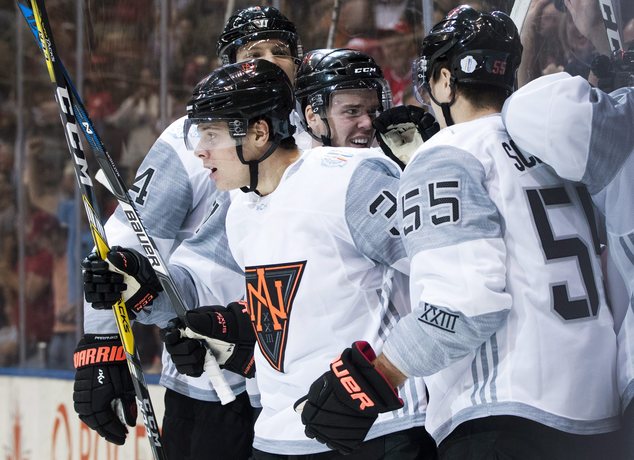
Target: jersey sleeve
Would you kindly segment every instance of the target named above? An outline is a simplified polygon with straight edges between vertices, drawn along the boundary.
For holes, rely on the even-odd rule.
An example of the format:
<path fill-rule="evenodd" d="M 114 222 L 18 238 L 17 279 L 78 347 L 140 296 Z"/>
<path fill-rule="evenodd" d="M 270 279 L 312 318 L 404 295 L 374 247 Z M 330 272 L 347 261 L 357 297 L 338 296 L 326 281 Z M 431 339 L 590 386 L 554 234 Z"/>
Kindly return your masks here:
<path fill-rule="evenodd" d="M 539 158 L 552 167 L 561 177 L 586 184 L 593 195 L 607 185 L 620 169 L 634 147 L 634 130 L 626 128 L 634 118 L 634 88 L 624 88 L 608 94 L 594 88 L 582 77 L 572 77 L 564 72 L 536 79 L 515 92 L 506 102 L 502 114 L 507 130 L 520 149 Z"/>
<path fill-rule="evenodd" d="M 169 144 L 159 139 L 155 143 L 140 166 L 133 184 L 130 189 L 130 194 L 137 209 L 141 215 L 144 224 L 153 238 L 160 240 L 174 240 L 184 220 L 191 208 L 193 192 L 187 172 L 179 160 L 176 152 Z M 112 218 L 117 220 L 127 226 L 127 220 L 121 207 L 118 206 Z"/>
<path fill-rule="evenodd" d="M 398 190 L 399 174 L 398 168 L 387 160 L 376 158 L 370 158 L 364 160 L 358 165 L 353 173 L 346 193 L 345 210 L 346 221 L 356 247 L 367 257 L 377 262 L 393 267 L 402 272 L 408 273 L 405 251 L 398 230 L 396 194 Z"/>
<path fill-rule="evenodd" d="M 418 154 L 407 167 L 402 177 L 398 195 L 400 229 L 411 264 L 410 277 L 412 312 L 400 321 L 389 336 L 383 351 L 390 361 L 407 376 L 425 376 L 435 373 L 472 352 L 504 324 L 511 306 L 511 297 L 506 291 L 505 245 L 502 236 L 502 220 L 495 204 L 490 197 L 486 185 L 486 173 L 482 164 L 469 153 L 451 147 L 439 146 Z"/>
<path fill-rule="evenodd" d="M 219 304 L 224 305 L 244 297 L 244 273 L 234 259 L 229 247 L 225 225 L 227 212 L 230 205 L 230 193 L 220 191 L 215 194 L 207 216 L 194 236 L 186 240 L 175 250 L 170 261 L 170 271 L 176 270 L 186 274 L 191 283 L 187 289 L 190 309 L 201 305 Z"/>
<path fill-rule="evenodd" d="M 139 168 L 134 182 L 130 187 L 129 192 L 147 230 L 165 260 L 169 259 L 170 253 L 178 240 L 184 238 L 183 231 L 192 215 L 201 212 L 207 205 L 205 197 L 213 192 L 211 181 L 206 177 L 204 182 L 197 176 L 205 173 L 201 166 L 197 172 L 189 156 L 194 156 L 182 146 L 182 126 L 179 130 L 179 120 L 166 129 L 152 146 Z M 134 248 L 144 254 L 136 236 L 119 205 L 104 227 L 110 247 L 115 245 Z M 116 332 L 117 328 L 112 312 L 95 310 L 84 301 L 84 332 Z M 142 314 L 138 320 L 145 322 Z"/>

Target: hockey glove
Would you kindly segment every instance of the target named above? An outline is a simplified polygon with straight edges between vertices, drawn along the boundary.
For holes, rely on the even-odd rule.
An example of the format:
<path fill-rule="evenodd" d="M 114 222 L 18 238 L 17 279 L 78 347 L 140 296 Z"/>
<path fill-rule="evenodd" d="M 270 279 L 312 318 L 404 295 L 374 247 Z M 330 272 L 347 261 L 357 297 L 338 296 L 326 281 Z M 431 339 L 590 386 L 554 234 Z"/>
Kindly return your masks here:
<path fill-rule="evenodd" d="M 376 137 L 384 153 L 393 160 L 403 169 L 415 151 L 427 140 L 439 130 L 439 126 L 434 117 L 419 107 L 409 105 L 393 107 L 383 112 L 372 122 L 376 132 Z"/>
<path fill-rule="evenodd" d="M 325 373 L 312 384 L 307 395 L 296 402 L 294 407 L 297 412 L 301 411 L 301 422 L 306 425 L 305 433 L 309 438 L 313 438 L 344 454 L 348 454 L 361 444 L 380 413 L 388 412 L 404 406 L 396 391 L 371 363 L 376 357 L 372 347 L 365 341 L 356 341 L 351 347 L 344 350 L 340 357 L 331 364 L 331 370 Z"/>
<path fill-rule="evenodd" d="M 227 307 L 217 306 L 206 306 L 186 312 L 185 323 L 179 318 L 172 320 L 163 332 L 166 349 L 170 354 L 173 362 L 180 373 L 196 377 L 202 374 L 206 350 L 200 340 L 206 341 L 221 369 L 225 369 L 248 378 L 254 377 L 255 371 L 254 360 L 253 356 L 256 338 L 249 316 L 243 304 L 236 302 L 231 302 Z"/>
<path fill-rule="evenodd" d="M 73 394 L 74 408 L 83 422 L 108 441 L 118 445 L 124 444 L 128 431 L 124 423 L 130 426 L 136 426 L 137 409 L 133 385 L 126 361 L 125 354 L 118 335 L 92 335 L 86 334 L 79 342 L 74 354 L 74 365 L 76 370 Z M 122 415 L 116 414 L 116 408 L 121 409 Z"/>
<path fill-rule="evenodd" d="M 110 309 L 117 300 L 122 296 L 132 318 L 136 317 L 136 313 L 151 305 L 153 301 L 163 289 L 148 259 L 134 249 L 113 246 L 107 254 L 107 261 L 103 261 L 93 252 L 81 263 L 84 270 L 84 290 L 86 299 L 95 309 Z"/>
<path fill-rule="evenodd" d="M 625 87 L 634 86 L 634 41 L 626 51 L 622 50 L 614 51 L 611 56 L 597 55 L 593 60 L 591 64 L 591 69 L 598 79 L 597 83 L 597 87 L 603 91 L 608 93 L 620 88 Z"/>

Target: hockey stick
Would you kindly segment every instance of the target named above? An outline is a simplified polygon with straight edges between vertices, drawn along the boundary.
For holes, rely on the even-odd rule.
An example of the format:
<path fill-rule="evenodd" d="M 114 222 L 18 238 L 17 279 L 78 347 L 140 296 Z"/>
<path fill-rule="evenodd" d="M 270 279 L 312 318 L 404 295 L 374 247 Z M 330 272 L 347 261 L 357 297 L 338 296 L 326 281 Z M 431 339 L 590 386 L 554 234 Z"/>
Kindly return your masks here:
<path fill-rule="evenodd" d="M 341 0 L 334 0 L 330 26 L 329 29 L 327 39 L 326 48 L 332 48 L 334 43 L 336 30 L 340 12 L 341 4 Z"/>
<path fill-rule="evenodd" d="M 92 184 L 87 172 L 87 163 L 83 154 L 75 120 L 80 121 L 79 125 L 92 148 L 96 158 L 108 181 L 110 190 L 116 197 L 156 273 L 178 316 L 184 318 L 187 309 L 166 266 L 156 246 L 145 228 L 122 179 L 115 165 L 94 128 L 80 97 L 77 93 L 54 47 L 47 18 L 44 10 L 42 26 L 32 20 L 33 12 L 38 5 L 42 5 L 39 9 L 43 11 L 42 0 L 30 0 L 33 6 L 33 11 L 18 2 L 22 11 L 45 55 L 52 81 L 57 85 L 57 98 L 62 118 L 65 122 L 67 139 L 76 164 L 77 175 L 84 195 L 84 202 L 92 207 L 94 202 Z M 220 399 L 223 404 L 233 401 L 235 397 L 224 377 L 211 351 L 207 348 L 204 367 Z M 101 227 L 101 233 L 95 242 L 101 256 L 105 257 L 108 251 L 104 232 Z M 89 221 L 99 223 L 98 214 L 88 212 Z M 43 27 L 44 33 L 40 32 L 45 39 L 39 40 L 37 33 Z M 74 132 L 69 131 L 68 126 L 73 126 Z M 77 148 L 81 153 L 81 157 L 76 154 Z M 69 116 L 73 120 L 69 123 Z"/>
<path fill-rule="evenodd" d="M 599 0 L 599 5 L 604 23 L 610 48 L 612 52 L 624 49 L 623 48 L 621 38 L 612 0 Z"/>
<path fill-rule="evenodd" d="M 73 109 L 72 97 L 68 92 L 67 86 L 69 86 L 56 54 L 44 5 L 36 0 L 31 0 L 31 9 L 19 2 L 18 5 L 32 31 L 37 33 L 36 38 L 45 58 L 51 80 L 56 86 L 56 98 L 60 111 L 60 115 L 69 149 L 74 164 L 76 175 L 81 191 L 84 205 L 94 242 L 100 257 L 104 260 L 109 249 L 104 229 L 101 225 L 92 182 L 88 173 L 88 167 L 79 136 L 77 125 L 78 118 Z M 142 414 L 148 438 L 155 459 L 166 459 L 156 417 L 142 370 L 140 359 L 134 343 L 134 338 L 126 308 L 121 299 L 114 305 L 113 310 L 130 372 L 138 406 Z"/>
<path fill-rule="evenodd" d="M 532 0 L 515 0 L 511 11 L 510 16 L 517 28 L 521 34 L 525 19 Z"/>

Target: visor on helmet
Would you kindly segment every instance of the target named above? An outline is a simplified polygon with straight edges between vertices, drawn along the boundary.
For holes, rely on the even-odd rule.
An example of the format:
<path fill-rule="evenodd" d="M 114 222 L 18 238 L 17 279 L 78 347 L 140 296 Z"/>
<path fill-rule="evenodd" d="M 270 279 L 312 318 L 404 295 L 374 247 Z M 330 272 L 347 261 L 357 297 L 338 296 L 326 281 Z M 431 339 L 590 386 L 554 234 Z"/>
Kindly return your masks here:
<path fill-rule="evenodd" d="M 244 119 L 228 118 L 187 118 L 184 123 L 184 136 L 185 144 L 188 150 L 192 151 L 230 147 L 242 142 L 242 139 L 246 136 L 248 125 L 248 120 Z"/>
<path fill-rule="evenodd" d="M 256 49 L 265 46 L 270 46 L 273 55 L 291 58 L 295 64 L 299 64 L 303 55 L 301 43 L 299 41 L 296 34 L 287 31 L 279 30 L 259 30 L 255 29 L 252 33 L 240 36 L 225 45 L 219 52 L 224 64 L 239 60 L 258 58 L 263 57 L 260 55 L 255 55 L 241 56 L 238 60 L 237 53 L 245 48 L 250 49 Z M 246 24 L 242 27 L 250 26 Z M 279 46 L 277 42 L 284 46 Z M 273 45 L 268 45 L 269 42 Z"/>
<path fill-rule="evenodd" d="M 368 88 L 348 89 L 335 90 L 330 93 L 329 103 L 328 118 L 334 122 L 340 119 L 348 121 L 352 121 L 367 114 L 372 120 L 376 118 L 381 111 L 381 103 L 374 88 Z M 347 98 L 337 97 L 343 95 L 348 96 Z M 325 113 L 322 118 L 326 116 Z"/>

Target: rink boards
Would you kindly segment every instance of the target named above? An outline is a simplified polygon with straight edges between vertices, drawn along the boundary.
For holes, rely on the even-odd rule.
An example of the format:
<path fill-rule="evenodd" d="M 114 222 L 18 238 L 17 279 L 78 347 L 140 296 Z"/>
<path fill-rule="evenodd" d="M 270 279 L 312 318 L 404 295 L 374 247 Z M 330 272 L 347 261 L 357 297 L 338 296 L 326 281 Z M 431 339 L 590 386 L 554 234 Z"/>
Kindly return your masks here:
<path fill-rule="evenodd" d="M 124 446 L 117 446 L 107 442 L 81 422 L 74 411 L 72 402 L 73 372 L 40 371 L 36 372 L 17 370 L 0 369 L 0 459 L 19 460 L 151 460 L 152 456 L 142 420 L 138 417 L 136 428 L 129 428 L 129 434 Z M 164 409 L 164 388 L 156 384 L 159 378 L 155 377 L 149 387 L 153 405 L 158 418 L 162 420 Z"/>

